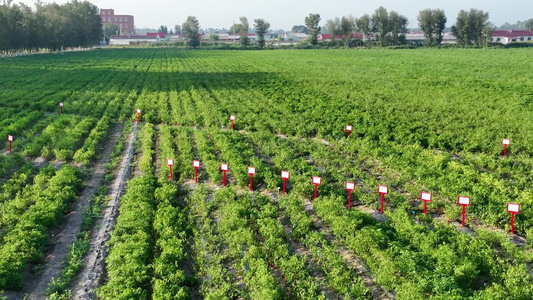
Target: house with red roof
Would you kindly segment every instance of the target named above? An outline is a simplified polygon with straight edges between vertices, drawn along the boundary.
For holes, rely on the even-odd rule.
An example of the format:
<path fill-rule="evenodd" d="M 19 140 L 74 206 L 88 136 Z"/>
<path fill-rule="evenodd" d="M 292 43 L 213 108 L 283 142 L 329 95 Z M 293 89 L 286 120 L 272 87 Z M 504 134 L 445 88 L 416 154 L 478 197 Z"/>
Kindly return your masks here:
<path fill-rule="evenodd" d="M 533 30 L 516 30 L 512 29 L 510 30 L 496 30 L 492 32 L 491 42 L 505 44 L 516 42 L 526 42 L 533 43 Z"/>
<path fill-rule="evenodd" d="M 165 38 L 165 34 L 160 32 L 152 33 L 148 32 L 147 31 L 146 36 L 157 36 L 162 39 Z"/>
<path fill-rule="evenodd" d="M 320 41 L 331 41 L 331 35 L 329 34 L 319 34 L 316 38 Z M 364 38 L 364 34 L 360 33 L 353 33 L 352 35 L 352 39 L 362 39 Z M 335 39 L 340 40 L 344 40 L 346 37 L 346 35 L 337 35 L 335 38 Z"/>

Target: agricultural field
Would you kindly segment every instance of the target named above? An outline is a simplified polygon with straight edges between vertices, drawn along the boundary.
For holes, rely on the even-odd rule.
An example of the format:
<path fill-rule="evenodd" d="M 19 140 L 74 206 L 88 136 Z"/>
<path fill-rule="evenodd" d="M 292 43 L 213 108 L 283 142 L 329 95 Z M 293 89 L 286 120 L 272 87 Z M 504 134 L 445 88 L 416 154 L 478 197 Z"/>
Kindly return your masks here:
<path fill-rule="evenodd" d="M 238 51 L 146 49 L 117 49 L 0 59 L 0 137 L 6 137 L 0 157 L 0 292 L 7 299 L 393 299 L 531 299 L 533 292 L 533 89 L 531 49 L 304 50 Z M 512 214 L 506 211 L 507 203 L 520 203 L 520 212 L 514 215 L 514 234 L 510 234 Z M 463 207 L 458 204 L 458 196 L 470 197 L 463 226 Z M 425 215 L 420 192 L 433 194 Z M 349 208 L 346 182 L 354 182 Z M 321 177 L 316 197 L 312 177 Z M 389 188 L 383 197 L 377 192 L 380 184 Z M 504 157 L 502 139 L 511 139 Z M 247 167 L 255 167 L 255 176 L 248 175 Z M 286 181 L 280 177 L 284 170 L 291 175 Z M 228 164 L 228 172 L 221 172 L 221 164 Z M 13 136 L 10 154 L 7 135 Z M 348 137 L 345 125 L 353 127 Z"/>

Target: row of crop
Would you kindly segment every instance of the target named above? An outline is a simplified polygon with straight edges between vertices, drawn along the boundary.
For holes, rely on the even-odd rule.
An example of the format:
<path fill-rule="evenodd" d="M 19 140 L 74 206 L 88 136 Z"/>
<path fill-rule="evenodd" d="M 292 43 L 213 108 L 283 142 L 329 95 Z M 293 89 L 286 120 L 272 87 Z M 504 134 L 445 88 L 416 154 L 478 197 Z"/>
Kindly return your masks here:
<path fill-rule="evenodd" d="M 157 203 L 153 226 L 156 241 L 155 246 L 155 258 L 153 262 L 152 295 L 152 299 L 189 299 L 189 293 L 186 286 L 187 280 L 185 273 L 180 267 L 180 263 L 186 258 L 185 247 L 186 239 L 189 226 L 187 217 L 184 211 L 174 205 L 178 191 L 176 186 L 171 183 L 165 182 L 161 182 L 159 187 L 155 191 L 155 200 Z"/>
<path fill-rule="evenodd" d="M 69 166 L 66 166 L 55 173 L 54 177 L 50 179 L 46 185 L 46 189 L 35 198 L 34 203 L 23 213 L 18 216 L 19 220 L 14 227 L 7 231 L 3 239 L 3 243 L 0 247 L 0 288 L 12 289 L 21 287 L 23 283 L 23 273 L 26 268 L 28 262 L 39 262 L 43 257 L 44 250 L 46 243 L 48 229 L 56 225 L 63 213 L 76 198 L 77 191 L 81 186 L 81 181 L 79 178 L 79 172 Z"/>
<path fill-rule="evenodd" d="M 20 169 L 8 180 L 0 187 L 0 204 L 2 205 L 10 200 L 15 197 L 17 193 L 23 189 L 29 181 L 36 170 L 30 163 L 23 163 Z M 2 206 L 0 206 L 0 210 L 1 212 Z"/>
<path fill-rule="evenodd" d="M 204 184 L 195 190 L 192 194 L 187 197 L 188 219 L 189 224 L 192 225 L 192 237 L 191 248 L 193 249 L 196 275 L 200 281 L 200 286 L 199 290 L 204 299 L 221 299 L 228 298 L 233 299 L 243 295 L 243 291 L 237 285 L 236 276 L 226 267 L 231 260 L 229 252 L 224 249 L 226 242 L 225 238 L 219 233 L 219 229 L 214 219 L 217 208 L 216 203 L 208 199 L 210 191 Z"/>
<path fill-rule="evenodd" d="M 83 163 L 83 165 L 89 165 L 90 160 L 94 158 L 97 146 L 100 141 L 107 136 L 108 130 L 110 123 L 110 118 L 107 116 L 103 116 L 97 123 L 95 127 L 90 132 L 82 147 L 76 151 L 73 157 L 73 161 Z"/>
<path fill-rule="evenodd" d="M 177 139 L 177 144 L 179 151 L 179 155 L 177 159 L 181 176 L 179 181 L 182 181 L 186 178 L 192 178 L 194 175 L 194 169 L 192 165 L 192 161 L 194 157 L 191 135 L 190 131 L 184 127 L 179 127 L 174 129 L 175 136 Z"/>
<path fill-rule="evenodd" d="M 248 197 L 240 197 L 236 198 L 235 192 L 230 189 L 220 189 L 215 192 L 214 199 L 219 208 L 220 220 L 218 226 L 220 234 L 223 235 L 229 247 L 229 253 L 235 262 L 234 267 L 238 273 L 242 275 L 246 284 L 246 290 L 250 299 L 282 299 L 285 297 L 284 292 L 280 287 L 280 279 L 275 277 L 273 273 L 269 268 L 269 263 L 267 251 L 261 245 L 258 241 L 256 234 L 251 226 L 252 211 L 251 202 Z"/>
<path fill-rule="evenodd" d="M 273 172 L 270 170 L 265 162 L 255 155 L 253 147 L 242 135 L 234 131 L 225 131 L 214 129 L 210 131 L 217 148 L 221 150 L 220 158 L 222 161 L 229 164 L 232 175 L 236 180 L 238 185 L 243 186 L 248 186 L 250 178 L 247 172 L 247 166 L 256 167 L 256 174 L 253 178 L 254 185 L 257 185 L 261 183 L 266 183 L 267 188 L 274 189 L 278 187 L 280 182 L 279 172 Z"/>
<path fill-rule="evenodd" d="M 155 149 L 154 151 L 155 141 L 155 133 L 154 126 L 149 123 L 145 123 L 139 133 L 139 139 L 137 143 L 140 143 L 142 150 L 142 155 L 138 163 L 138 167 L 140 171 L 144 174 L 148 174 L 153 176 L 154 172 L 153 159 L 155 155 Z M 137 151 L 140 147 L 136 147 Z"/>
<path fill-rule="evenodd" d="M 515 270 L 519 269 L 521 265 L 496 258 L 492 252 L 491 243 L 478 238 L 470 239 L 467 235 L 456 232 L 453 228 L 442 225 L 436 220 L 433 225 L 436 229 L 433 231 L 422 225 L 415 225 L 402 208 L 393 213 L 387 212 L 387 216 L 393 219 L 392 225 L 378 224 L 368 216 L 356 210 L 348 211 L 344 208 L 345 196 L 339 198 L 332 189 L 339 189 L 341 182 L 336 182 L 334 177 L 323 176 L 326 182 L 321 185 L 319 195 L 332 194 L 331 198 L 336 200 L 330 204 L 328 211 L 321 210 L 320 199 L 330 199 L 324 195 L 317 200 L 317 213 L 331 226 L 335 235 L 365 260 L 375 275 L 378 284 L 395 289 L 399 295 L 412 296 L 420 292 L 433 294 L 460 295 L 471 295 L 476 288 L 476 281 L 485 276 L 494 276 L 493 280 L 501 282 L 503 275 L 497 273 L 499 266 L 507 264 Z M 278 150 L 273 154 L 272 162 L 278 161 L 275 156 L 290 158 L 281 161 L 286 169 L 293 171 L 300 168 L 298 172 L 291 173 L 291 181 L 298 181 L 302 174 L 317 172 L 310 166 L 298 164 L 298 158 L 291 158 L 290 153 L 302 150 L 297 147 L 287 149 L 288 143 L 264 133 L 256 140 L 259 145 L 265 144 L 276 145 Z M 448 258 L 472 277 L 465 276 L 446 267 L 448 263 L 442 257 Z M 340 219 L 344 215 L 353 215 L 358 217 L 352 226 L 348 217 Z M 445 244 L 432 244 L 436 239 L 446 236 Z M 307 181 L 307 191 L 310 185 L 310 176 L 303 176 L 302 181 Z M 407 228 L 417 228 L 412 232 L 401 232 Z M 395 274 L 402 274 L 401 280 L 396 280 Z M 357 241 L 346 240 L 349 238 L 358 237 Z M 367 239 L 373 240 L 373 245 L 367 242 Z M 331 211 L 334 204 L 335 213 Z M 425 240 L 429 245 L 420 242 Z M 354 248 L 356 244 L 360 248 Z M 420 282 L 426 282 L 423 286 Z"/>
<path fill-rule="evenodd" d="M 369 289 L 364 284 L 361 278 L 356 273 L 353 267 L 351 267 L 339 253 L 337 246 L 331 243 L 320 233 L 313 228 L 313 219 L 306 214 L 302 200 L 291 195 L 278 198 L 281 206 L 283 205 L 285 213 L 291 224 L 292 230 L 292 236 L 300 241 L 307 247 L 318 267 L 326 276 L 326 280 L 328 285 L 333 291 L 347 299 L 361 299 L 370 297 Z"/>
<path fill-rule="evenodd" d="M 160 171 L 159 177 L 164 179 L 169 178 L 169 174 L 170 170 L 167 164 L 167 159 L 171 159 L 175 161 L 172 170 L 174 180 L 179 180 L 179 166 L 175 158 L 177 157 L 175 147 L 176 149 L 176 145 L 175 139 L 173 136 L 172 127 L 163 124 L 159 126 L 160 136 L 159 141 L 159 145 L 160 161 L 155 163 L 160 164 Z"/>
<path fill-rule="evenodd" d="M 207 172 L 209 178 L 212 183 L 219 183 L 222 179 L 222 175 L 220 171 L 220 163 L 216 155 L 217 151 L 216 151 L 214 146 L 208 135 L 207 131 L 203 130 L 198 130 L 200 131 L 195 131 L 195 139 L 198 147 L 198 151 L 201 158 L 201 163 Z M 198 174 L 199 180 L 201 179 L 201 174 Z"/>

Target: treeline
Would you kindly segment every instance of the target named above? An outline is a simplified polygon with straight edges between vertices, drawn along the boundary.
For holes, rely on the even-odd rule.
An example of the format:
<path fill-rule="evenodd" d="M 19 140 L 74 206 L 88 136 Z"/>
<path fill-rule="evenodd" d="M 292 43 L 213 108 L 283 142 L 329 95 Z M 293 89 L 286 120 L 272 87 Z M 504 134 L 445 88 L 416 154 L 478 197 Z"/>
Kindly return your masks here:
<path fill-rule="evenodd" d="M 91 46 L 98 43 L 102 36 L 102 26 L 97 7 L 87 1 L 80 2 L 75 0 L 61 5 L 53 3 L 47 3 L 37 2 L 35 9 L 23 4 L 12 4 L 12 0 L 7 0 L 0 7 L 0 51 L 17 50 L 37 51 L 41 49 L 60 50 L 66 48 Z"/>

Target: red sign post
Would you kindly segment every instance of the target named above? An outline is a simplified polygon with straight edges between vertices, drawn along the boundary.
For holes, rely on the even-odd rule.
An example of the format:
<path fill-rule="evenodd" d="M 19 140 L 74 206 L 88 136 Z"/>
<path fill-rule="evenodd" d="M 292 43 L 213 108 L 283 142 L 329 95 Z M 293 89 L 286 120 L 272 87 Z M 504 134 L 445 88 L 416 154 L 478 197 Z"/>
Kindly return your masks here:
<path fill-rule="evenodd" d="M 253 189 L 252 187 L 253 177 L 256 173 L 256 168 L 254 167 L 248 167 L 247 169 L 248 173 L 250 176 L 250 191 L 254 190 Z"/>
<path fill-rule="evenodd" d="M 170 168 L 170 178 L 171 182 L 173 180 L 172 167 L 174 164 L 174 163 L 173 159 L 167 159 L 167 164 Z"/>
<path fill-rule="evenodd" d="M 314 195 L 314 199 L 316 199 L 317 195 L 317 189 L 320 184 L 321 186 L 321 177 L 319 177 L 313 176 L 312 179 L 312 183 L 314 184 L 315 188 Z"/>
<path fill-rule="evenodd" d="M 60 114 L 63 114 L 63 106 L 64 106 L 63 102 L 60 102 L 59 104 L 60 110 Z"/>
<path fill-rule="evenodd" d="M 504 145 L 503 157 L 505 157 L 506 153 L 506 149 L 509 144 L 510 146 L 510 139 L 502 139 L 502 145 Z"/>
<path fill-rule="evenodd" d="M 346 124 L 345 129 L 347 132 L 347 137 L 349 137 L 351 132 L 353 128 L 352 129 L 352 125 L 347 125 Z"/>
<path fill-rule="evenodd" d="M 520 204 L 512 203 L 507 203 L 507 212 L 511 213 L 512 214 L 511 225 L 511 234 L 513 234 L 514 228 L 514 220 L 515 214 L 519 213 L 520 211 Z"/>
<path fill-rule="evenodd" d="M 194 160 L 192 161 L 193 167 L 195 170 L 195 181 L 197 184 L 197 177 L 198 169 L 200 166 L 200 161 Z"/>
<path fill-rule="evenodd" d="M 229 169 L 228 164 L 222 164 L 221 163 L 220 168 L 223 173 L 223 185 L 225 188 L 226 184 L 226 173 L 228 170 Z"/>
<path fill-rule="evenodd" d="M 432 201 L 432 194 L 430 193 L 425 192 L 421 192 L 420 194 L 420 198 L 424 203 L 424 215 L 426 215 L 427 207 L 427 203 Z"/>
<path fill-rule="evenodd" d="M 12 146 L 13 137 L 12 135 L 8 135 L 9 149 L 9 154 L 11 154 L 11 150 Z"/>
<path fill-rule="evenodd" d="M 230 116 L 231 123 L 231 125 L 232 123 L 231 128 L 233 131 L 234 127 L 235 116 L 233 115 Z"/>
<path fill-rule="evenodd" d="M 138 123 L 140 123 L 140 119 L 141 109 L 137 109 L 136 112 L 137 110 L 138 118 Z"/>
<path fill-rule="evenodd" d="M 383 214 L 384 204 L 384 195 L 387 194 L 388 194 L 388 188 L 387 186 L 379 185 L 378 188 L 378 193 L 382 194 L 381 195 L 381 214 Z"/>
<path fill-rule="evenodd" d="M 287 181 L 290 177 L 290 173 L 287 171 L 281 171 L 281 177 L 283 180 L 283 195 L 285 195 L 286 185 L 286 179 Z"/>
<path fill-rule="evenodd" d="M 348 208 L 351 209 L 351 192 L 355 190 L 355 183 L 351 182 L 345 182 L 345 190 L 349 191 L 348 192 Z"/>
<path fill-rule="evenodd" d="M 465 210 L 466 206 L 470 206 L 470 197 L 462 196 L 458 196 L 458 204 L 462 206 L 463 207 L 462 212 L 462 225 L 464 228 L 465 224 Z"/>

